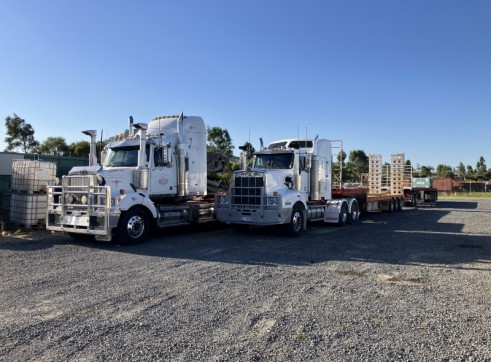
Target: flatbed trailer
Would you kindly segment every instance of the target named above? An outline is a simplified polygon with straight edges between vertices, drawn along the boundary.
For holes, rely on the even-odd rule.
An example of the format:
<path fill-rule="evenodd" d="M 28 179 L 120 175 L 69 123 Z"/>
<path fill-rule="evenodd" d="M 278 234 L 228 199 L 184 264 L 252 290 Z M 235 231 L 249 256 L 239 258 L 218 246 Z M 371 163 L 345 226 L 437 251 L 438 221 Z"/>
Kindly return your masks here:
<path fill-rule="evenodd" d="M 364 187 L 360 187 L 358 188 L 333 188 L 332 193 L 333 199 L 350 198 L 355 198 L 357 201 L 361 212 L 379 211 L 392 212 L 399 211 L 401 210 L 405 200 L 404 195 L 400 194 L 393 194 L 386 192 L 378 194 L 369 193 L 369 189 Z"/>
<path fill-rule="evenodd" d="M 412 206 L 416 207 L 419 204 L 425 203 L 429 203 L 434 204 L 438 199 L 438 190 L 435 188 L 408 188 L 404 190 L 404 202 L 405 206 Z"/>

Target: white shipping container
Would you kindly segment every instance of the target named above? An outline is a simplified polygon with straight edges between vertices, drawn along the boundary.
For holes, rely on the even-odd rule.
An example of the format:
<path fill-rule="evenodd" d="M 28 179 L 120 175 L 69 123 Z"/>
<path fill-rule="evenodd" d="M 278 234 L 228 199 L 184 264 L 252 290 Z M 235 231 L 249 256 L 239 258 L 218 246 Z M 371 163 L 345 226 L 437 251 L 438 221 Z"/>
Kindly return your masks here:
<path fill-rule="evenodd" d="M 47 205 L 47 195 L 41 194 L 32 194 L 12 193 L 10 203 L 10 222 L 16 224 L 29 228 L 35 226 L 45 225 L 46 221 Z"/>

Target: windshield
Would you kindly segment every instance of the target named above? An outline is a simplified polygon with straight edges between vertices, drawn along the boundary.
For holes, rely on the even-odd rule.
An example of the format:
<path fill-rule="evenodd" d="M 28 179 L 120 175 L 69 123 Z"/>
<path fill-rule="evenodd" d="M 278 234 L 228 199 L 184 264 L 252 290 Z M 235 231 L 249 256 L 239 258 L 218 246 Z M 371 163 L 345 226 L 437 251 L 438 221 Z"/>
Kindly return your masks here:
<path fill-rule="evenodd" d="M 254 168 L 274 169 L 291 169 L 293 166 L 293 153 L 280 153 L 278 154 L 259 154 L 255 155 L 254 162 Z"/>
<path fill-rule="evenodd" d="M 138 154 L 139 146 L 129 146 L 131 147 L 110 148 L 104 160 L 103 167 L 134 167 L 138 165 Z"/>

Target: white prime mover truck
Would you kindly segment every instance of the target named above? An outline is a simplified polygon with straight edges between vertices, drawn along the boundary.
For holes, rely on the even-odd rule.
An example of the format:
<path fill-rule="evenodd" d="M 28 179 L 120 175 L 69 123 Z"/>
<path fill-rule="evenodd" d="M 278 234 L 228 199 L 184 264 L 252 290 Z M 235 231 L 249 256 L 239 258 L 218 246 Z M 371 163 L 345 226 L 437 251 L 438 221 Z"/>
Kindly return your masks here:
<path fill-rule="evenodd" d="M 404 202 L 403 182 L 404 169 L 398 166 L 404 162 L 403 154 L 393 155 L 392 190 L 376 191 L 366 187 L 344 188 L 341 183 L 338 187 L 334 187 L 332 170 L 333 140 L 317 139 L 289 139 L 276 141 L 254 153 L 252 167 L 247 169 L 244 162 L 241 170 L 235 172 L 228 192 L 215 196 L 217 220 L 230 224 L 238 231 L 243 231 L 251 225 L 283 225 L 290 234 L 299 235 L 307 226 L 307 221 L 321 221 L 343 225 L 356 222 L 361 211 L 400 211 Z M 381 177 L 372 171 L 374 180 Z"/>
<path fill-rule="evenodd" d="M 130 116 L 130 128 L 127 137 L 108 143 L 101 154 L 101 165 L 97 165 L 96 148 L 96 132 L 91 130 L 82 132 L 92 138 L 88 167 L 74 167 L 67 175 L 62 177 L 61 185 L 48 186 L 47 229 L 56 232 L 66 232 L 76 239 L 94 235 L 96 240 L 116 240 L 122 244 L 137 244 L 147 237 L 150 228 L 215 221 L 215 214 L 213 196 L 207 196 L 207 136 L 204 121 L 199 117 L 186 117 L 182 115 L 176 116 L 155 117 L 149 124 L 139 123 L 134 125 Z"/>
<path fill-rule="evenodd" d="M 275 225 L 284 224 L 290 234 L 299 235 L 302 230 L 306 229 L 307 221 L 323 221 L 342 225 L 355 222 L 359 216 L 359 208 L 356 198 L 343 198 L 333 199 L 332 190 L 332 150 L 331 141 L 324 139 L 288 139 L 274 142 L 254 154 L 252 168 L 235 171 L 229 193 L 216 196 L 216 204 L 217 220 L 231 224 L 238 231 L 244 230 L 250 225 Z"/>

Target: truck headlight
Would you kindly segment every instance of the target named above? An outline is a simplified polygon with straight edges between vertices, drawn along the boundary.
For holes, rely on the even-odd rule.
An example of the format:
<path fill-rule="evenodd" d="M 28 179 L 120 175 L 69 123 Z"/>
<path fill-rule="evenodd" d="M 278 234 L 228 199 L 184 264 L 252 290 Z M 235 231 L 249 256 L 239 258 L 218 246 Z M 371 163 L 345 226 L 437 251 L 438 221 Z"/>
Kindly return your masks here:
<path fill-rule="evenodd" d="M 268 197 L 267 200 L 267 204 L 270 206 L 277 206 L 278 204 L 278 198 L 276 197 Z"/>
<path fill-rule="evenodd" d="M 72 194 L 68 194 L 66 197 L 66 203 L 70 204 L 74 204 L 76 200 L 76 197 Z"/>
<path fill-rule="evenodd" d="M 81 202 L 83 205 L 87 205 L 88 199 L 86 195 L 83 195 L 81 198 Z"/>

